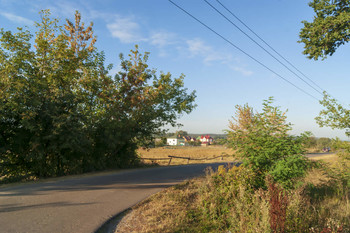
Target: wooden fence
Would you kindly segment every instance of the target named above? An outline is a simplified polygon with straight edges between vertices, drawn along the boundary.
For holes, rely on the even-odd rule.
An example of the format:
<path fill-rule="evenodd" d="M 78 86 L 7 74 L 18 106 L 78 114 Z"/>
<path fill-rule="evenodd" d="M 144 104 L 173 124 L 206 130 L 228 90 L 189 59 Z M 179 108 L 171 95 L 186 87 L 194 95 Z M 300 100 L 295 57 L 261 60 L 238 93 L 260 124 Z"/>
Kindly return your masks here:
<path fill-rule="evenodd" d="M 192 160 L 204 160 L 208 161 L 209 160 L 213 160 L 219 158 L 221 158 L 222 161 L 224 157 L 228 157 L 232 156 L 225 153 L 221 154 L 221 155 L 209 158 L 210 157 L 202 158 L 195 158 L 180 156 L 176 156 L 168 155 L 168 158 L 140 158 L 143 160 L 148 160 L 152 161 L 161 160 L 169 160 L 168 165 L 170 165 L 173 158 L 174 159 L 187 159 L 187 164 L 189 164 L 189 161 Z"/>

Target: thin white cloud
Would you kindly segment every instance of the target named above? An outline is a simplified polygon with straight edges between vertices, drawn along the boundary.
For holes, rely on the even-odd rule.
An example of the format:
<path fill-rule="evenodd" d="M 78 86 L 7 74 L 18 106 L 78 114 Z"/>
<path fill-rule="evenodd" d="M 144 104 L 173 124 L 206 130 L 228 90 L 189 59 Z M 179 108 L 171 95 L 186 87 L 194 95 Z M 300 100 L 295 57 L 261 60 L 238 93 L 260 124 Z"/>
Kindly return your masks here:
<path fill-rule="evenodd" d="M 204 55 L 208 53 L 208 52 L 211 53 L 213 52 L 211 47 L 205 45 L 203 41 L 197 38 L 197 39 L 188 40 L 186 41 L 188 48 L 189 53 L 190 51 L 190 56 Z"/>
<path fill-rule="evenodd" d="M 147 40 L 150 44 L 155 46 L 157 47 L 159 51 L 158 55 L 161 57 L 165 57 L 169 54 L 169 50 L 170 50 L 172 46 L 179 43 L 180 41 L 177 35 L 173 33 L 164 31 L 159 31 L 155 32 L 152 32 L 148 39 Z"/>
<path fill-rule="evenodd" d="M 112 23 L 108 23 L 107 26 L 108 30 L 109 30 L 113 37 L 117 38 L 123 43 L 133 43 L 146 40 L 141 35 L 140 31 L 140 27 L 138 23 L 133 20 L 132 18 L 126 17 L 122 17 L 116 14 L 115 19 Z"/>
<path fill-rule="evenodd" d="M 149 40 L 151 44 L 156 46 L 159 47 L 164 47 L 173 44 L 175 44 L 176 39 L 176 35 L 173 33 L 162 31 L 158 31 L 160 32 L 153 32 L 150 37 Z"/>
<path fill-rule="evenodd" d="M 238 66 L 233 66 L 232 69 L 240 73 L 245 76 L 251 76 L 253 73 L 254 72 L 246 69 L 246 68 Z"/>
<path fill-rule="evenodd" d="M 215 50 L 210 46 L 205 44 L 205 42 L 200 39 L 196 38 L 194 39 L 188 40 L 186 41 L 187 47 L 190 57 L 199 56 L 203 57 L 203 59 L 204 63 L 209 64 L 212 62 L 218 61 L 223 63 L 232 60 L 230 55 L 222 53 L 219 52 Z"/>
<path fill-rule="evenodd" d="M 213 48 L 200 39 L 196 38 L 196 39 L 187 40 L 186 42 L 189 55 L 191 57 L 199 56 L 202 57 L 204 64 L 209 65 L 213 62 L 218 62 L 220 63 L 228 66 L 233 70 L 240 73 L 245 76 L 249 76 L 253 74 L 253 71 L 246 69 L 244 65 L 240 65 L 240 63 L 237 59 L 233 59 L 231 55 L 224 52 L 217 51 Z"/>
<path fill-rule="evenodd" d="M 1 15 L 11 21 L 16 23 L 29 25 L 33 25 L 34 23 L 35 22 L 31 20 L 14 14 L 4 12 L 0 12 L 0 16 Z"/>

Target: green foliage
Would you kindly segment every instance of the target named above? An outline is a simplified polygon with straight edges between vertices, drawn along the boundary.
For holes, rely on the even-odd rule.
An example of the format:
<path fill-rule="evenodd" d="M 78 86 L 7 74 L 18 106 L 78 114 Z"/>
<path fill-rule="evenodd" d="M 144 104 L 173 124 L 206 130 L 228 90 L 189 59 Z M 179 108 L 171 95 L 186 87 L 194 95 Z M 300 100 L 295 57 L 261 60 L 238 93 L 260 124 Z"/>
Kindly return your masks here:
<path fill-rule="evenodd" d="M 332 143 L 332 140 L 329 138 L 322 137 L 318 139 L 317 142 L 317 147 L 320 149 L 331 147 Z"/>
<path fill-rule="evenodd" d="M 191 146 L 201 146 L 201 142 L 198 140 L 194 141 L 190 141 L 187 143 Z"/>
<path fill-rule="evenodd" d="M 321 105 L 326 109 L 320 111 L 319 116 L 315 118 L 316 121 L 319 125 L 321 127 L 327 126 L 332 128 L 333 129 L 337 128 L 338 129 L 350 129 L 350 110 L 349 110 L 345 108 L 341 105 L 333 98 L 332 98 L 326 93 L 324 93 L 324 97 L 322 101 L 320 101 Z M 350 132 L 346 132 L 346 136 L 350 136 Z"/>
<path fill-rule="evenodd" d="M 311 172 L 305 180 L 312 178 L 313 182 L 293 190 L 287 190 L 275 183 L 269 178 L 265 180 L 268 189 L 254 189 L 252 184 L 256 176 L 252 170 L 243 166 L 230 168 L 221 165 L 216 173 L 209 169 L 206 176 L 197 179 L 193 179 L 172 187 L 154 195 L 133 209 L 132 214 L 126 218 L 126 223 L 117 227 L 120 232 L 237 232 L 286 232 L 290 233 L 301 232 L 350 232 L 350 208 L 349 195 L 338 195 L 332 190 L 336 190 L 333 178 L 327 177 L 318 177 L 318 173 Z M 323 174 L 325 171 L 317 171 Z"/>
<path fill-rule="evenodd" d="M 350 0 L 314 0 L 308 4 L 313 8 L 316 14 L 312 23 L 303 20 L 304 26 L 301 30 L 300 35 L 301 40 L 299 41 L 305 44 L 303 53 L 308 55 L 308 58 L 317 60 L 320 56 L 324 60 L 329 54 L 331 56 L 336 50 L 340 46 L 348 42 L 350 38 L 350 29 L 349 25 L 350 15 Z M 328 126 L 332 128 L 345 129 L 350 129 L 350 110 L 345 108 L 332 98 L 324 91 L 324 98 L 320 103 L 326 108 L 320 112 L 319 116 L 315 118 L 317 122 L 321 127 Z M 350 136 L 350 132 L 346 132 L 347 136 Z"/>
<path fill-rule="evenodd" d="M 273 167 L 269 172 L 270 175 L 277 181 L 282 185 L 287 188 L 292 188 L 297 186 L 296 182 L 295 181 L 297 178 L 304 177 L 306 173 L 306 171 L 308 167 L 308 162 L 306 158 L 302 155 L 292 155 L 285 158 L 276 161 Z"/>
<path fill-rule="evenodd" d="M 316 14 L 312 22 L 303 21 L 304 26 L 301 30 L 299 35 L 301 40 L 299 41 L 305 44 L 303 53 L 308 55 L 308 58 L 317 60 L 320 57 L 324 59 L 329 55 L 331 56 L 336 50 L 340 46 L 348 42 L 350 38 L 349 26 L 350 14 L 350 0 L 314 0 L 308 4 L 313 8 Z"/>
<path fill-rule="evenodd" d="M 227 169 L 220 165 L 217 173 L 209 173 L 205 181 L 200 187 L 199 192 L 200 202 L 197 207 L 199 212 L 197 215 L 201 216 L 193 221 L 198 222 L 201 227 L 201 232 L 270 232 L 268 200 L 261 190 L 254 190 L 253 184 L 256 177 L 253 171 L 244 167 L 234 167 Z"/>
<path fill-rule="evenodd" d="M 188 135 L 187 131 L 179 130 L 180 131 L 175 131 L 177 132 L 173 135 L 179 138 L 183 138 L 183 136 L 187 136 Z"/>
<path fill-rule="evenodd" d="M 252 108 L 247 105 L 241 106 L 236 106 L 236 117 L 230 123 L 227 142 L 230 147 L 236 150 L 238 155 L 243 161 L 243 165 L 252 169 L 257 175 L 256 186 L 263 186 L 266 175 L 270 173 L 276 181 L 288 187 L 292 184 L 293 180 L 305 176 L 307 161 L 301 156 L 305 152 L 303 144 L 309 135 L 305 134 L 298 136 L 291 136 L 287 133 L 291 130 L 291 124 L 286 122 L 285 112 L 281 112 L 279 108 L 271 105 L 274 101 L 271 97 L 263 102 L 263 109 L 261 113 L 254 113 Z M 284 170 L 289 167 L 290 165 L 292 169 Z"/>
<path fill-rule="evenodd" d="M 156 147 L 162 147 L 167 145 L 167 138 L 165 137 L 160 137 L 162 138 L 155 139 L 155 144 L 154 142 L 155 146 Z"/>
<path fill-rule="evenodd" d="M 331 177 L 334 183 L 334 185 L 333 186 L 337 188 L 337 193 L 341 196 L 345 196 L 350 195 L 350 191 L 349 193 L 350 187 L 350 143 L 345 141 L 341 141 L 338 137 L 332 141 L 332 144 L 334 148 L 339 150 L 340 151 L 336 154 L 338 158 L 336 162 L 334 163 L 335 165 L 331 167 L 327 166 L 324 166 L 324 169 L 327 174 Z"/>
<path fill-rule="evenodd" d="M 317 146 L 317 138 L 315 137 L 310 133 L 311 137 L 310 135 L 305 141 L 305 144 L 304 144 L 306 148 L 316 148 Z"/>
<path fill-rule="evenodd" d="M 96 41 L 92 28 L 92 23 L 87 27 L 82 23 L 80 14 L 76 11 L 74 24 L 68 20 L 64 26 L 59 25 L 59 20 L 50 18 L 50 11 L 41 11 L 42 22 L 36 24 L 37 29 L 32 46 L 32 33 L 19 28 L 17 34 L 1 29 L 0 34 L 0 160 L 1 171 L 0 176 L 15 176 L 19 175 L 41 177 L 62 175 L 104 169 L 130 166 L 138 162 L 135 150 L 138 145 L 148 146 L 155 135 L 161 131 L 161 127 L 167 124 L 176 125 L 176 120 L 181 114 L 190 112 L 194 107 L 195 92 L 189 93 L 184 86 L 184 74 L 177 78 L 172 78 L 170 73 L 157 75 L 155 70 L 149 69 L 147 63 L 148 53 L 142 55 L 136 46 L 129 56 L 129 60 L 125 60 L 121 54 L 121 70 L 114 78 L 107 74 L 113 65 L 104 66 L 105 56 L 103 52 L 98 52 L 94 45 Z"/>

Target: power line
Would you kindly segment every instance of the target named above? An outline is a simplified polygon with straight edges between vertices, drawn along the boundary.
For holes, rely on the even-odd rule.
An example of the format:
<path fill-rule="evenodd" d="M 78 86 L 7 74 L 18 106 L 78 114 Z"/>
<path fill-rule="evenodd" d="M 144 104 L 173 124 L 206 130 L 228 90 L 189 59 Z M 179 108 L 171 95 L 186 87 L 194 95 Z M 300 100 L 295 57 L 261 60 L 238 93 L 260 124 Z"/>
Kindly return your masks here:
<path fill-rule="evenodd" d="M 303 76 L 306 78 L 316 86 L 322 91 L 325 92 L 325 90 L 315 83 L 312 79 L 307 76 L 290 62 L 283 56 L 277 51 L 269 44 L 262 38 L 256 33 L 247 25 L 237 16 L 223 4 L 218 0 L 215 0 L 225 9 L 234 17 L 241 23 L 252 33 L 258 38 L 266 45 L 272 50 L 286 62 Z"/>
<path fill-rule="evenodd" d="M 204 23 L 198 19 L 190 13 L 175 3 L 171 0 L 168 0 L 168 1 L 181 10 L 199 23 L 218 36 L 224 40 L 232 46 L 250 58 L 268 70 L 277 76 L 304 93 L 305 94 L 319 101 L 316 97 L 305 91 L 301 88 L 297 86 L 267 66 L 249 54 L 237 46 L 229 40 Z"/>
<path fill-rule="evenodd" d="M 215 7 L 210 3 L 206 0 L 204 0 L 207 4 L 223 17 L 246 36 L 257 45 L 272 57 L 279 63 L 287 69 L 296 76 L 302 81 L 317 92 L 322 95 L 323 95 L 323 93 L 315 88 L 315 87 L 311 85 L 296 73 L 287 66 L 282 62 L 275 56 L 272 54 L 259 43 L 250 36 L 245 32 L 242 29 L 229 19 Z"/>
<path fill-rule="evenodd" d="M 303 76 L 311 82 L 323 92 L 322 94 L 323 96 L 323 93 L 327 93 L 329 96 L 335 99 L 337 99 L 327 91 L 326 90 L 322 88 L 310 78 L 306 75 L 299 69 L 289 61 L 282 55 L 277 51 L 268 43 L 261 37 L 256 33 L 237 16 L 222 3 L 218 0 L 215 0 L 225 9 L 234 17 L 241 23 L 252 33 L 258 38 L 273 51 L 286 62 Z M 348 105 L 343 102 L 338 100 L 340 102 L 344 105 Z"/>

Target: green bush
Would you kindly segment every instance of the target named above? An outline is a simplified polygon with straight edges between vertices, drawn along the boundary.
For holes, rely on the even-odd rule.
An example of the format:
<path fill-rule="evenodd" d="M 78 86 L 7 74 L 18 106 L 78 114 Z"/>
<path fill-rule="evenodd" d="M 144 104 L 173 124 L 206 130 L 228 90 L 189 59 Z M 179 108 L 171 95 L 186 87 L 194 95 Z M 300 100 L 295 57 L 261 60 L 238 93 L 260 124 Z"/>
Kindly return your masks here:
<path fill-rule="evenodd" d="M 227 141 L 229 146 L 237 151 L 236 154 L 243 160 L 243 166 L 250 167 L 255 173 L 257 177 L 255 185 L 258 187 L 265 187 L 264 180 L 268 173 L 276 181 L 290 189 L 295 179 L 303 177 L 306 173 L 307 167 L 307 161 L 301 156 L 305 153 L 304 144 L 305 140 L 309 137 L 308 133 L 300 136 L 292 136 L 288 134 L 291 129 L 291 124 L 286 122 L 286 117 L 285 112 L 281 112 L 279 108 L 272 106 L 273 98 L 271 97 L 263 102 L 263 109 L 261 113 L 254 113 L 252 108 L 247 105 L 241 106 L 236 106 L 236 117 L 230 122 Z"/>
<path fill-rule="evenodd" d="M 255 174 L 251 170 L 243 167 L 234 167 L 226 169 L 221 165 L 216 173 L 209 173 L 204 183 L 199 188 L 199 195 L 198 216 L 197 220 L 202 229 L 201 232 L 270 232 L 268 199 L 262 190 L 255 190 L 251 184 L 254 184 Z"/>
<path fill-rule="evenodd" d="M 194 141 L 190 141 L 187 143 L 191 146 L 201 146 L 201 142 L 198 140 Z"/>

